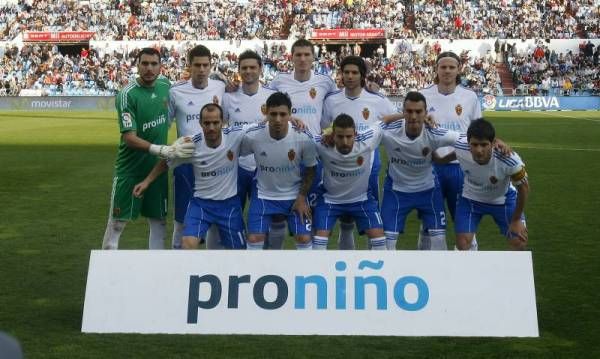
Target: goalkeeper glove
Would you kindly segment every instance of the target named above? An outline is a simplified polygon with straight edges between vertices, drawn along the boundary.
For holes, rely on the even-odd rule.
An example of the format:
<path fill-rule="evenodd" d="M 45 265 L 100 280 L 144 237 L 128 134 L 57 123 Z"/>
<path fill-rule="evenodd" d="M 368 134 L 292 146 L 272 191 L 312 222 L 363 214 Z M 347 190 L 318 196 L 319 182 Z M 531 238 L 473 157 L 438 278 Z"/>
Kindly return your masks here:
<path fill-rule="evenodd" d="M 175 158 L 187 158 L 191 157 L 195 149 L 195 145 L 193 141 L 188 137 L 179 137 L 173 144 L 169 146 L 161 145 L 156 145 L 152 144 L 149 149 L 149 152 L 154 155 L 156 155 L 164 159 L 171 160 Z"/>

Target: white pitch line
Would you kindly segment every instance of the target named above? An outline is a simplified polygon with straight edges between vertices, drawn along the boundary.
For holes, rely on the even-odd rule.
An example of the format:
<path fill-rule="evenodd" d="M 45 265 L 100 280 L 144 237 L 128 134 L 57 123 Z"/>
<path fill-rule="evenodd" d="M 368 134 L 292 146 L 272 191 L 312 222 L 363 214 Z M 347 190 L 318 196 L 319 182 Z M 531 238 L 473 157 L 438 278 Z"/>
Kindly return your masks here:
<path fill-rule="evenodd" d="M 586 118 L 571 116 L 560 114 L 553 112 L 548 112 L 547 110 L 546 114 L 548 115 L 552 115 L 555 117 L 559 117 L 575 119 L 588 121 L 596 123 L 600 123 L 600 119 L 596 119 Z"/>
<path fill-rule="evenodd" d="M 590 148 L 576 148 L 554 147 L 548 147 L 528 146 L 517 146 L 515 145 L 510 147 L 517 148 L 531 149 L 542 150 L 546 150 L 567 151 L 573 151 L 592 152 L 600 152 L 600 149 Z"/>

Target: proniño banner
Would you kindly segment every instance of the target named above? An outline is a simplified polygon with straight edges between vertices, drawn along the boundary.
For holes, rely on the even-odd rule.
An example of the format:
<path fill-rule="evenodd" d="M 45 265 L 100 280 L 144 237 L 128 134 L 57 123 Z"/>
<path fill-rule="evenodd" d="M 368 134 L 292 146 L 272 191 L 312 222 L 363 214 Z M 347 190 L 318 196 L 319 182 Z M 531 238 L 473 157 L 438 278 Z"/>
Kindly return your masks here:
<path fill-rule="evenodd" d="M 502 111 L 519 110 L 523 111 L 538 110 L 600 110 L 600 96 L 507 96 L 500 96 L 486 95 L 481 98 L 482 109 L 488 111 Z"/>
<path fill-rule="evenodd" d="M 309 335 L 464 336 L 498 336 L 535 337 L 539 336 L 531 252 L 396 251 L 392 252 L 354 251 L 151 251 L 134 250 L 104 251 L 96 250 L 91 252 L 82 325 L 82 332 L 109 333 L 236 334 Z"/>

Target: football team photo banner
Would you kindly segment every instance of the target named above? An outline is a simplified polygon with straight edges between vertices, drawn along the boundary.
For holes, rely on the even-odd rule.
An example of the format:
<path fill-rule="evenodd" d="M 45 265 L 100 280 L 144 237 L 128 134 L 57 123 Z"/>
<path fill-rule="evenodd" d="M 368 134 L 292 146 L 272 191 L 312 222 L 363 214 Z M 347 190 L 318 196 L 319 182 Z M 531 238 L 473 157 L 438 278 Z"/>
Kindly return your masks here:
<path fill-rule="evenodd" d="M 539 337 L 531 252 L 394 251 L 378 253 L 371 251 L 129 251 L 95 251 L 91 252 L 81 332 L 95 333 L 246 334 L 297 335 L 471 336 L 518 337 Z"/>

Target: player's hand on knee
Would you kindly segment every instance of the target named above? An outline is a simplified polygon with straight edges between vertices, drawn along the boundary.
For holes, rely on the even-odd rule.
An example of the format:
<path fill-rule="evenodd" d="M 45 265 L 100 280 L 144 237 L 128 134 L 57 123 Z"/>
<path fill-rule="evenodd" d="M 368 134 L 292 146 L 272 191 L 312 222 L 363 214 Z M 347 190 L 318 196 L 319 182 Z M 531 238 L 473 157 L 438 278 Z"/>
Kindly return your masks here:
<path fill-rule="evenodd" d="M 508 231 L 508 237 L 512 239 L 517 239 L 525 244 L 528 240 L 528 232 L 527 228 L 523 222 L 519 219 L 517 220 L 513 220 L 510 225 Z"/>
<path fill-rule="evenodd" d="M 292 210 L 296 212 L 299 216 L 302 222 L 311 222 L 312 217 L 311 212 L 310 205 L 309 207 L 306 198 L 302 195 L 298 195 L 297 199 L 296 199 L 292 208 Z"/>
<path fill-rule="evenodd" d="M 140 198 L 138 197 L 142 197 L 142 196 L 145 191 L 149 186 L 149 183 L 146 181 L 142 181 L 134 186 L 133 193 L 134 196 Z"/>

